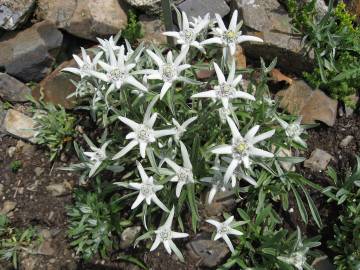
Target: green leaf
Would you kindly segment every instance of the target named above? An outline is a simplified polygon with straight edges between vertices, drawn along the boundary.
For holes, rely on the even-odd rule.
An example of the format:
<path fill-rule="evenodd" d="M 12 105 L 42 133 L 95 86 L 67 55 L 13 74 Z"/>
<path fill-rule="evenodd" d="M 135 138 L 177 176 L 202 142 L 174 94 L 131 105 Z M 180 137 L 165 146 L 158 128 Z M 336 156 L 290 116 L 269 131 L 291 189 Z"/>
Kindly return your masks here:
<path fill-rule="evenodd" d="M 301 186 L 302 189 L 307 199 L 310 210 L 313 218 L 319 228 L 322 228 L 323 226 L 320 215 L 317 208 L 316 207 L 311 197 L 304 187 Z"/>
<path fill-rule="evenodd" d="M 295 197 L 299 211 L 303 221 L 306 223 L 308 223 L 308 215 L 306 209 L 298 192 L 293 186 L 292 184 L 291 187 L 291 188 Z"/>

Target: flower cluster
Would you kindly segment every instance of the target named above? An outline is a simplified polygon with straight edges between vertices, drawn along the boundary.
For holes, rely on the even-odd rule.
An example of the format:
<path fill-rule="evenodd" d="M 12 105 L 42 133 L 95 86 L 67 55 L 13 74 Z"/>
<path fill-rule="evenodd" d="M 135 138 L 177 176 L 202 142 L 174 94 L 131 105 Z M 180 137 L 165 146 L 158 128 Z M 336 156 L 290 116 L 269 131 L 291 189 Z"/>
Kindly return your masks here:
<path fill-rule="evenodd" d="M 181 208 L 178 204 L 188 199 L 192 216 L 197 217 L 196 196 L 207 184 L 211 185 L 207 202 L 211 205 L 217 192 L 235 190 L 241 185 L 240 180 L 244 179 L 253 188 L 258 187 L 256 168 L 273 166 L 274 154 L 268 150 L 273 148 L 270 141 L 275 133 L 274 127 L 277 119 L 288 137 L 301 145 L 306 146 L 300 137 L 302 130 L 297 122 L 289 124 L 272 114 L 266 121 L 260 118 L 253 118 L 249 112 L 255 111 L 258 105 L 262 107 L 267 96 L 256 98 L 255 92 L 243 88 L 243 75 L 237 74 L 235 54 L 237 45 L 245 41 L 262 42 L 260 38 L 243 35 L 238 24 L 238 13 L 235 11 L 227 28 L 218 13 L 215 21 L 210 20 L 210 16 L 189 19 L 183 12 L 179 32 L 165 32 L 164 35 L 174 37 L 181 48 L 179 54 L 175 50 L 161 51 L 155 47 L 145 48 L 142 44 L 134 51 L 127 41 L 119 47 L 117 38 L 112 37 L 108 40 L 99 39 L 100 45 L 98 49 L 94 50 L 92 59 L 83 48 L 82 57 L 74 56 L 79 68 L 67 68 L 63 70 L 79 75 L 81 79 L 76 88 L 83 96 L 85 86 L 89 98 L 89 107 L 93 120 L 102 125 L 104 132 L 100 147 L 91 146 L 91 151 L 83 153 L 88 177 L 99 175 L 102 170 L 111 169 L 116 165 L 130 166 L 135 164 L 141 181 L 117 182 L 118 186 L 136 190 L 137 198 L 132 201 L 131 209 L 135 211 L 142 203 L 145 228 L 147 207 L 169 213 L 166 222 L 155 231 L 156 238 L 150 250 L 156 249 L 162 242 L 168 253 L 174 252 L 182 261 L 184 258 L 172 239 L 188 237 L 188 233 L 179 233 L 171 230 L 173 218 L 176 212 L 180 216 Z M 216 77 L 207 84 L 195 81 L 192 54 L 207 55 L 208 44 L 218 44 L 224 48 L 221 58 L 208 65 L 215 70 Z M 236 252 L 228 235 L 240 237 L 243 233 L 234 228 L 238 226 L 232 215 L 222 223 L 214 219 L 205 220 L 216 227 L 216 234 L 214 240 L 223 239 L 231 251 Z M 208 28 L 212 28 L 212 37 L 207 39 Z M 205 98 L 210 98 L 214 102 L 208 102 Z M 220 118 L 217 111 L 223 112 Z M 265 132 L 256 135 L 261 129 Z"/>

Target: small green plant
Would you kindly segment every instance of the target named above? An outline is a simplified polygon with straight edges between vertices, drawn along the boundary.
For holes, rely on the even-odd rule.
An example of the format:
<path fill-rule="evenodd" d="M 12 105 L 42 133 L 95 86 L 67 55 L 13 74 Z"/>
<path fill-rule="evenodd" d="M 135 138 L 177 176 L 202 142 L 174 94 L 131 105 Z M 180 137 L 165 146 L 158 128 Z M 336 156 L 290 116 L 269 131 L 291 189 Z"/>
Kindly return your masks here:
<path fill-rule="evenodd" d="M 104 194 L 101 189 L 97 188 L 95 192 L 90 192 L 80 189 L 76 191 L 74 196 L 75 200 L 74 206 L 68 207 L 68 214 L 70 222 L 68 233 L 68 235 L 71 240 L 71 244 L 75 249 L 77 254 L 86 260 L 92 259 L 94 255 L 98 254 L 102 257 L 106 257 L 109 251 L 116 247 L 115 237 L 119 235 L 122 231 L 123 226 L 130 225 L 129 221 L 121 218 L 119 213 L 123 207 L 119 204 L 116 196 L 111 198 L 109 203 L 104 199 Z"/>
<path fill-rule="evenodd" d="M 41 243 L 42 239 L 34 228 L 17 229 L 10 227 L 8 219 L 5 215 L 0 215 L 0 259 L 3 260 L 12 262 L 14 268 L 18 270 L 19 264 L 19 257 L 21 252 L 30 253 Z"/>
<path fill-rule="evenodd" d="M 17 173 L 22 167 L 22 162 L 19 160 L 14 160 L 16 161 L 12 161 L 10 164 L 10 168 L 13 173 Z"/>
<path fill-rule="evenodd" d="M 320 18 L 316 12 L 314 0 L 306 4 L 300 4 L 295 0 L 288 0 L 288 8 L 292 18 L 292 22 L 297 31 L 303 34 L 307 52 L 314 52 L 317 65 L 312 72 L 305 72 L 304 77 L 309 82 L 312 87 L 318 87 L 327 91 L 332 97 L 344 102 L 347 106 L 354 107 L 356 105 L 350 97 L 355 94 L 360 85 L 360 49 L 359 45 L 360 37 L 360 28 L 354 24 L 355 18 L 347 12 L 345 3 L 340 2 L 334 9 L 332 5 L 333 1 L 329 4 L 329 11 L 324 17 Z"/>
<path fill-rule="evenodd" d="M 333 192 L 332 199 L 329 200 L 335 200 L 340 208 L 339 215 L 336 222 L 334 222 L 334 238 L 329 242 L 329 246 L 336 255 L 334 261 L 338 268 L 338 270 L 356 270 L 360 269 L 360 159 L 358 156 L 356 166 L 350 174 L 348 172 L 344 180 L 340 179 L 333 168 L 329 168 L 327 174 L 332 180 L 334 185 L 327 188 L 327 191 Z"/>
<path fill-rule="evenodd" d="M 128 22 L 127 26 L 122 32 L 122 36 L 126 39 L 132 44 L 144 36 L 144 34 L 141 25 L 138 20 L 137 17 L 137 16 L 131 9 L 128 14 Z"/>
<path fill-rule="evenodd" d="M 63 149 L 70 146 L 76 134 L 75 129 L 75 123 L 76 119 L 70 114 L 66 112 L 64 108 L 60 106 L 56 106 L 52 104 L 46 104 L 41 102 L 37 104 L 43 109 L 39 110 L 36 110 L 34 117 L 36 124 L 36 129 L 35 127 L 36 134 L 35 139 L 38 144 L 42 144 L 46 145 L 49 149 L 51 155 L 50 160 L 54 160 Z"/>

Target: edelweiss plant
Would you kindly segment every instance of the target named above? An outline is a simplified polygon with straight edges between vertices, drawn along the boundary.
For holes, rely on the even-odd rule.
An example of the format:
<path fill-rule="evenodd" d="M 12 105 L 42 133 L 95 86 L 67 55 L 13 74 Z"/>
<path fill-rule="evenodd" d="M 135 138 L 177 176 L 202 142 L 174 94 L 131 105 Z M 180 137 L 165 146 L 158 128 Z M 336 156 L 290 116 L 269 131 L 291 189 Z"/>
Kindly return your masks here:
<path fill-rule="evenodd" d="M 118 45 L 119 37 L 99 41 L 101 45 L 94 53 L 94 59 L 89 58 L 83 50 L 83 61 L 79 62 L 79 69 L 68 69 L 64 70 L 81 76 L 74 96 L 79 97 L 80 108 L 90 111 L 92 124 L 83 129 L 97 143 L 79 146 L 76 142 L 75 147 L 81 162 L 72 166 L 69 170 L 82 170 L 83 180 L 93 179 L 95 175 L 106 183 L 116 184 L 114 204 L 119 203 L 121 209 L 130 211 L 131 223 L 137 223 L 139 217 L 143 218 L 146 232 L 135 243 L 157 235 L 150 250 L 156 249 L 162 242 L 168 254 L 173 251 L 182 261 L 184 257 L 171 239 L 187 237 L 191 227 L 195 233 L 206 220 L 215 226 L 216 239 L 223 238 L 234 255 L 228 260 L 242 268 L 260 267 L 273 270 L 279 265 L 280 251 L 271 253 L 271 260 L 264 260 L 264 265 L 256 264 L 250 259 L 239 260 L 237 251 L 252 245 L 252 241 L 264 240 L 257 234 L 264 219 L 269 220 L 271 235 L 283 230 L 276 211 L 281 207 L 282 211 L 289 211 L 289 192 L 293 192 L 302 218 L 307 223 L 308 215 L 299 191 L 304 193 L 315 222 L 321 227 L 321 220 L 306 187 L 310 182 L 294 172 L 284 171 L 280 164 L 286 162 L 294 164 L 302 160 L 298 157 L 281 157 L 276 154 L 283 148 L 293 149 L 307 144 L 303 143 L 300 120 L 292 124 L 285 122 L 277 111 L 266 83 L 269 73 L 275 65 L 274 61 L 268 68 L 263 61 L 258 81 L 252 79 L 252 71 L 249 72 L 248 90 L 242 87 L 243 77 L 236 68 L 236 45 L 246 41 L 261 42 L 259 38 L 242 35 L 236 10 L 227 29 L 220 16 L 216 15 L 218 27 L 214 28 L 208 15 L 203 18 L 194 18 L 190 21 L 184 12 L 180 18 L 180 31 L 163 33 L 176 38 L 180 46 L 179 50 L 161 50 L 152 45 L 145 48 L 143 43 L 133 50 L 125 40 L 126 45 Z M 225 221 L 204 217 L 200 209 L 206 196 L 208 205 L 213 203 L 217 193 L 226 191 L 239 202 L 238 207 L 247 209 L 253 217 L 249 217 L 242 211 L 231 213 Z M 214 67 L 216 74 L 205 82 L 198 82 L 195 75 L 199 67 L 199 58 L 206 57 L 207 48 L 202 46 L 212 43 L 222 44 L 230 53 L 225 56 L 221 50 L 211 54 L 227 58 L 228 62 L 210 58 L 202 58 Z M 253 222 L 256 218 L 256 223 L 242 232 L 235 230 L 237 226 Z M 213 38 L 208 39 L 208 28 L 213 28 Z M 135 176 L 135 163 L 141 180 Z M 233 222 L 239 215 L 245 221 Z M 252 254 L 249 258 L 264 256 L 262 254 Z M 229 233 L 237 237 L 231 243 Z M 177 227 L 181 232 L 173 232 L 171 227 Z M 168 206 L 174 206 L 167 217 Z M 165 224 L 158 221 L 167 216 Z M 91 64 L 91 68 L 85 68 L 85 64 Z M 204 97 L 221 102 L 212 102 Z M 295 144 L 288 144 L 290 138 Z"/>

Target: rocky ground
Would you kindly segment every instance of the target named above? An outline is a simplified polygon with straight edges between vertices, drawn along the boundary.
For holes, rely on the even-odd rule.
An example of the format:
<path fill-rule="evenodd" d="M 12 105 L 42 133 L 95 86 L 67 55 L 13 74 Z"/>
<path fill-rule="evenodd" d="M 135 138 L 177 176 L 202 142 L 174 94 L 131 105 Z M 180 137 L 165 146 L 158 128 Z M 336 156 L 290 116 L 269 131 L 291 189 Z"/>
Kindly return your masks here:
<path fill-rule="evenodd" d="M 58 169 L 71 163 L 75 157 L 63 155 L 56 162 L 50 162 L 47 150 L 32 144 L 33 133 L 30 129 L 34 126 L 28 110 L 27 96 L 32 94 L 36 98 L 42 97 L 45 101 L 60 104 L 69 109 L 74 108 L 74 103 L 66 98 L 74 89 L 69 77 L 60 72 L 62 68 L 76 65 L 70 56 L 78 51 L 79 46 L 92 47 L 98 37 L 110 36 L 127 26 L 127 10 L 131 6 L 143 14 L 139 18 L 145 32 L 144 41 L 162 44 L 167 41 L 160 33 L 165 28 L 159 18 L 160 0 L 144 1 L 139 0 L 109 1 L 28 0 L 0 1 L 0 87 L 0 212 L 8 216 L 15 227 L 24 228 L 30 225 L 39 229 L 44 240 L 35 254 L 20 258 L 21 269 L 27 270 L 44 269 L 50 270 L 101 269 L 139 269 L 135 266 L 116 260 L 94 260 L 86 265 L 75 255 L 66 236 L 67 225 L 66 206 L 72 204 L 72 192 L 78 185 L 78 176 Z M 308 151 L 303 154 L 308 160 L 296 169 L 303 172 L 304 176 L 318 184 L 329 185 L 329 180 L 325 173 L 326 168 L 330 165 L 343 175 L 354 165 L 355 157 L 360 151 L 360 117 L 358 113 L 344 107 L 321 91 L 312 89 L 303 81 L 298 78 L 302 71 L 311 70 L 313 59 L 302 55 L 301 38 L 292 32 L 289 17 L 280 2 L 276 0 L 236 0 L 232 1 L 216 0 L 186 0 L 177 2 L 179 8 L 194 16 L 203 15 L 207 10 L 218 13 L 225 17 L 232 9 L 239 9 L 247 32 L 262 37 L 265 43 L 254 46 L 244 46 L 243 53 L 238 55 L 244 66 L 254 64 L 260 56 L 268 60 L 278 57 L 278 68 L 273 74 L 274 95 L 283 97 L 280 106 L 288 112 L 303 115 L 303 124 L 319 123 L 318 127 L 308 130 Z M 186 264 L 180 264 L 175 257 L 168 257 L 162 248 L 153 253 L 141 250 L 126 250 L 143 260 L 150 269 L 197 269 L 217 266 L 229 253 L 224 244 L 202 239 L 201 235 L 192 235 L 189 243 L 182 243 L 188 259 Z M 203 211 L 220 211 L 225 207 L 230 207 L 236 202 L 219 197 L 213 206 Z M 12 269 L 9 265 L 0 262 L 0 269 Z M 319 1 L 318 9 L 324 9 L 325 2 Z M 336 211 L 327 213 L 329 218 L 337 215 Z M 295 212 L 292 220 L 296 223 L 298 217 Z M 312 228 L 310 224 L 306 229 L 312 235 Z M 360 10 L 353 2 L 353 10 Z M 13 170 L 15 161 L 19 169 Z M 322 202 L 317 200 L 320 207 Z"/>

